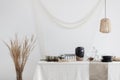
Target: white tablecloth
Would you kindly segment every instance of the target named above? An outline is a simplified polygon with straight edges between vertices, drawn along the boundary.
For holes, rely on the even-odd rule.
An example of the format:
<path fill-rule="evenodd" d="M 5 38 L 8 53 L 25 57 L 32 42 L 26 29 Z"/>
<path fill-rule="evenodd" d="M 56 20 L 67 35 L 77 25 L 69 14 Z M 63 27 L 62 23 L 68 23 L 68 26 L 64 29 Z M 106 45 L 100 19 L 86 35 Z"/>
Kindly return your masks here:
<path fill-rule="evenodd" d="M 34 80 L 120 80 L 120 62 L 112 62 L 108 63 L 96 62 L 89 62 L 91 63 L 87 62 L 61 62 L 63 63 L 59 62 L 38 62 L 35 73 L 33 79 Z"/>

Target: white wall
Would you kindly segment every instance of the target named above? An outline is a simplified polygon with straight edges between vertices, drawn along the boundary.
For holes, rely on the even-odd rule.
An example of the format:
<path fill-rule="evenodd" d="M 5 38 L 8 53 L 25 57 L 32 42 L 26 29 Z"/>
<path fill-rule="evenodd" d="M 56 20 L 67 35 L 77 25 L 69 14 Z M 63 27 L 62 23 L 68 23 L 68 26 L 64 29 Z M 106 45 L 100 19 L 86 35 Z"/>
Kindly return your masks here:
<path fill-rule="evenodd" d="M 80 20 L 85 16 L 87 15 L 97 2 L 98 0 L 91 0 L 93 1 L 87 0 L 45 0 L 35 0 L 35 5 L 38 27 L 39 32 L 43 32 L 42 33 L 44 40 L 41 40 L 39 41 L 43 43 L 40 45 L 44 46 L 43 52 L 46 53 L 42 55 L 52 54 L 51 55 L 70 53 L 74 53 L 74 51 L 77 46 L 81 46 L 85 47 L 86 53 L 87 54 L 89 54 L 89 52 L 92 46 L 95 46 L 100 54 L 103 55 L 109 55 L 107 54 L 113 55 L 120 56 L 120 45 L 119 38 L 120 40 L 119 33 L 120 35 L 119 27 L 120 23 L 119 22 L 119 17 L 120 9 L 119 11 L 120 6 L 119 3 L 120 1 L 118 0 L 108 0 L 107 3 L 107 17 L 109 17 L 111 21 L 112 28 L 112 32 L 108 34 L 103 34 L 99 32 L 100 21 L 104 16 L 104 0 L 99 0 L 100 1 L 101 1 L 100 5 L 97 6 L 96 11 L 91 14 L 89 19 L 83 25 L 79 25 L 79 27 L 74 29 L 67 29 L 62 26 L 59 21 L 57 21 L 59 22 L 53 21 L 58 19 L 65 22 L 74 22 Z"/>
<path fill-rule="evenodd" d="M 98 0 L 93 0 L 93 2 L 92 2 L 88 0 L 75 0 L 77 1 L 72 0 L 68 1 L 69 0 L 58 0 L 60 1 L 52 0 L 53 1 L 45 0 L 35 0 L 35 7 L 37 23 L 39 32 L 43 32 L 42 33 L 43 34 L 39 36 L 44 38 L 43 39 L 39 41 L 43 43 L 41 43 L 44 48 L 42 51 L 44 52 L 44 55 L 50 54 L 52 55 L 56 55 L 68 53 L 74 53 L 74 51 L 77 46 L 81 46 L 85 47 L 87 53 L 88 51 L 88 50 L 91 46 L 95 38 L 95 35 L 97 31 L 97 29 L 99 25 L 99 20 L 101 16 L 102 18 L 103 6 L 102 8 L 103 3 L 101 0 L 99 7 L 98 5 L 95 11 L 95 12 L 90 13 L 90 11 L 93 9 L 93 5 L 95 8 L 96 3 L 97 5 Z M 61 25 L 52 20 L 56 18 L 52 18 L 54 17 L 55 17 L 65 22 L 75 22 L 79 20 L 80 20 L 88 15 L 88 13 L 91 15 L 87 17 L 89 17 L 84 24 L 80 25 L 78 25 L 78 27 L 74 29 L 67 29 L 62 26 L 64 25 Z M 46 10 L 43 8 L 46 8 L 48 12 L 47 14 Z M 51 18 L 50 12 L 52 15 L 52 17 Z M 90 7 L 91 5 L 92 7 Z M 86 2 L 87 1 L 89 2 Z"/>
<path fill-rule="evenodd" d="M 35 26 L 34 21 L 32 4 L 32 0 L 0 0 L 0 52 L 1 50 L 0 56 L 1 54 L 0 59 L 0 80 L 16 80 L 14 67 L 13 62 L 10 56 L 9 52 L 7 48 L 3 42 L 3 40 L 7 42 L 10 40 L 8 39 L 12 39 L 14 38 L 14 34 L 17 33 L 19 34 L 17 35 L 21 38 L 26 35 L 29 37 L 31 34 L 35 34 L 35 28 L 34 28 Z M 37 61 L 38 61 L 40 56 L 38 55 L 40 55 L 39 51 L 38 46 L 36 46 L 36 48 L 34 50 L 31 54 L 25 67 L 24 76 L 23 75 L 23 80 L 32 80 L 33 75 L 36 65 Z M 37 45 L 37 42 L 36 44 Z"/>
<path fill-rule="evenodd" d="M 120 31 L 120 26 L 119 28 L 120 24 L 120 21 L 119 23 L 120 14 L 119 16 L 120 12 L 120 7 L 119 3 L 120 1 L 118 0 L 107 0 L 108 4 L 107 2 L 107 17 L 109 17 L 111 19 L 112 31 L 110 34 L 105 34 L 97 33 L 98 36 L 96 36 L 96 40 L 95 40 L 93 45 L 95 45 L 97 49 L 98 49 L 100 54 L 109 54 L 117 56 L 120 56 L 120 35 L 119 37 Z"/>
<path fill-rule="evenodd" d="M 0 34 L 1 43 L 0 48 L 1 52 L 0 61 L 0 80 L 15 80 L 15 74 L 14 67 L 7 48 L 3 43 L 2 40 L 8 41 L 9 39 L 13 38 L 15 33 L 18 32 L 21 37 L 25 35 L 35 34 L 37 32 L 39 38 L 38 38 L 40 46 L 40 48 L 36 47 L 36 49 L 32 53 L 25 68 L 24 76 L 24 80 L 32 80 L 33 74 L 36 64 L 36 63 L 39 59 L 40 58 L 39 49 L 41 53 L 45 53 L 43 55 L 51 54 L 52 55 L 56 55 L 68 53 L 74 53 L 74 51 L 75 47 L 80 46 L 81 46 L 85 47 L 86 53 L 87 54 L 89 54 L 89 51 L 92 46 L 95 46 L 98 50 L 100 54 L 109 54 L 116 55 L 120 56 L 120 49 L 119 51 L 120 45 L 120 38 L 119 33 L 120 35 L 120 31 L 119 25 L 120 27 L 119 19 L 120 9 L 119 0 L 108 0 L 107 13 L 108 17 L 111 19 L 112 27 L 112 32 L 109 34 L 103 34 L 99 33 L 99 27 L 100 19 L 104 17 L 103 12 L 104 14 L 103 7 L 103 0 L 101 4 L 91 16 L 84 24 L 77 28 L 73 29 L 67 29 L 63 27 L 54 21 L 53 20 L 45 11 L 41 6 L 40 2 L 37 0 L 33 0 L 34 4 L 34 8 L 35 10 L 33 12 L 32 0 L 0 0 Z M 61 20 L 67 22 L 74 22 L 79 20 L 83 18 L 92 8 L 91 6 L 95 5 L 97 1 L 98 0 L 91 0 L 93 1 L 87 0 L 40 0 L 43 4 L 49 11 L 53 15 L 60 19 Z M 37 28 L 35 28 L 36 26 L 35 25 L 37 24 Z M 36 19 L 34 20 L 35 15 Z"/>

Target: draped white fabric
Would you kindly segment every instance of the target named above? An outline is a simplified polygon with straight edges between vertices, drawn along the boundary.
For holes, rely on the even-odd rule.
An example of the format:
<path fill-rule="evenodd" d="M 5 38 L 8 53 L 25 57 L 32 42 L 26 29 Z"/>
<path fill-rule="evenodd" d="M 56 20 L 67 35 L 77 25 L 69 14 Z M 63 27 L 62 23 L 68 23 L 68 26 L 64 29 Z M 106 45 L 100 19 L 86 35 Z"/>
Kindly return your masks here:
<path fill-rule="evenodd" d="M 39 62 L 36 69 L 34 76 L 34 79 L 32 80 L 120 80 L 120 62 L 112 62 L 108 63 L 96 62 L 89 62 L 91 63 L 87 62 L 65 62 L 63 63 L 59 62 L 61 63 L 57 62 Z"/>
<path fill-rule="evenodd" d="M 101 6 L 103 1 L 101 0 L 91 0 L 93 1 L 87 0 L 33 0 L 34 2 L 34 10 L 36 18 L 36 31 L 38 35 L 39 39 L 40 46 L 40 50 L 43 56 L 47 54 L 52 55 L 60 54 L 65 53 L 73 53 L 76 46 L 84 46 L 86 50 L 87 53 L 93 43 L 96 35 L 97 29 L 99 26 L 99 17 L 101 16 L 103 7 Z M 74 25 L 75 23 L 75 27 L 70 25 Z M 66 25 L 67 23 L 67 27 L 66 29 Z M 77 25 L 78 24 L 80 25 Z"/>
<path fill-rule="evenodd" d="M 109 66 L 108 71 L 109 72 L 108 75 L 108 77 L 109 75 L 108 80 L 120 80 L 120 62 L 116 62 L 112 63 L 109 63 L 108 66 Z"/>
<path fill-rule="evenodd" d="M 48 63 L 45 62 L 41 63 L 42 62 L 38 63 L 37 69 L 36 70 L 35 75 L 33 80 L 89 80 L 89 67 L 88 62 L 79 62 L 81 63 L 77 62 L 79 63 L 75 62 L 76 63 L 72 62 L 66 63 L 67 62 L 63 63 L 53 63 L 55 62 L 51 63 L 52 62 Z"/>

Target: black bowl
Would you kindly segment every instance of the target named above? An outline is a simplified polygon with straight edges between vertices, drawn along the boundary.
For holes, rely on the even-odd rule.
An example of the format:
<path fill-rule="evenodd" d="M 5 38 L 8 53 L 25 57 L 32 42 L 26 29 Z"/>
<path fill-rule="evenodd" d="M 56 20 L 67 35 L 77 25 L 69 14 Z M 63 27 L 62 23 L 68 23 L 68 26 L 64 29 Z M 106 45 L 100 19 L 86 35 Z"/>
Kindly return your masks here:
<path fill-rule="evenodd" d="M 112 62 L 112 60 L 100 60 L 103 62 Z"/>
<path fill-rule="evenodd" d="M 102 56 L 103 60 L 102 58 L 102 62 L 112 62 L 112 56 Z"/>
<path fill-rule="evenodd" d="M 103 59 L 112 59 L 112 56 L 102 56 Z"/>

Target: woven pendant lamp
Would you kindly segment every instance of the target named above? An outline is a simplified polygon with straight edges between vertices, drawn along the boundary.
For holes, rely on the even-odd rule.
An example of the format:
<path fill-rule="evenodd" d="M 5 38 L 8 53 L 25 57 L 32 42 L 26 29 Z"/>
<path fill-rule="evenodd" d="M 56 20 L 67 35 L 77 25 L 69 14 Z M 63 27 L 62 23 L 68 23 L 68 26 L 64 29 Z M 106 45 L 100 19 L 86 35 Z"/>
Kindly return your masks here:
<path fill-rule="evenodd" d="M 106 18 L 106 0 L 105 1 L 105 18 L 101 19 L 100 26 L 100 32 L 104 33 L 108 33 L 111 32 L 111 23 L 109 18 Z"/>

